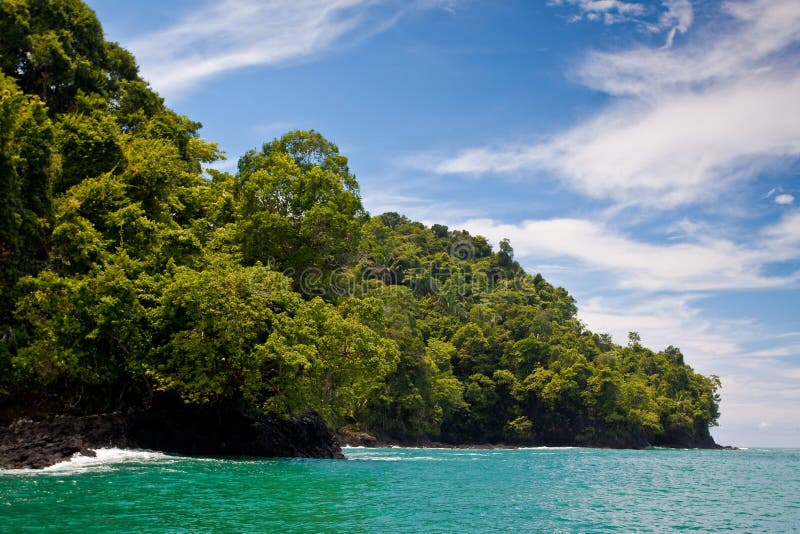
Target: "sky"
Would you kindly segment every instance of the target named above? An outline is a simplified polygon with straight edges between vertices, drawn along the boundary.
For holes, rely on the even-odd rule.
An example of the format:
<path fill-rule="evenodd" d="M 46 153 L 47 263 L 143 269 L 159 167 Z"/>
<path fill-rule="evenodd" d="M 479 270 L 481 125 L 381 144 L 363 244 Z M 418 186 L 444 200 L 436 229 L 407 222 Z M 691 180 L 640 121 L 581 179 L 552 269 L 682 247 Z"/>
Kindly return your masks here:
<path fill-rule="evenodd" d="M 89 0 L 110 38 L 135 53 L 143 75 L 173 109 L 203 123 L 202 136 L 218 143 L 228 156 L 215 167 L 233 172 L 240 155 L 292 129 L 315 129 L 338 145 L 360 182 L 364 205 L 372 215 L 392 210 L 429 224 L 439 223 L 486 236 L 494 243 L 508 237 L 522 266 L 569 290 L 578 302 L 580 319 L 593 331 L 606 332 L 623 345 L 629 331 L 638 331 L 644 344 L 656 350 L 675 344 L 697 372 L 720 375 L 723 384 L 720 426 L 711 431 L 720 444 L 800 447 L 800 61 L 800 3 L 796 0 L 649 0 L 406 0 L 208 0 L 141 1 Z"/>

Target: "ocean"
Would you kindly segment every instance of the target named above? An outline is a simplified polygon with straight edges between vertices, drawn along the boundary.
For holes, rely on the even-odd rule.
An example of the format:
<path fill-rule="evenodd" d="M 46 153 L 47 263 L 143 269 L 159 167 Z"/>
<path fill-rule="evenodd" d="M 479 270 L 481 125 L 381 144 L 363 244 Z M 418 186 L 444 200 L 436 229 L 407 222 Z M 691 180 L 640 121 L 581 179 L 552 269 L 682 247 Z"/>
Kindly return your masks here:
<path fill-rule="evenodd" d="M 75 458 L 42 471 L 0 471 L 0 532 L 50 531 L 69 532 L 467 532 L 517 531 L 536 532 L 673 531 L 800 532 L 800 449 L 694 450 L 613 450 L 578 448 L 544 448 L 497 450 L 388 448 L 380 449 L 345 448 L 346 460 L 189 458 L 144 451 L 100 450 L 96 458 Z"/>

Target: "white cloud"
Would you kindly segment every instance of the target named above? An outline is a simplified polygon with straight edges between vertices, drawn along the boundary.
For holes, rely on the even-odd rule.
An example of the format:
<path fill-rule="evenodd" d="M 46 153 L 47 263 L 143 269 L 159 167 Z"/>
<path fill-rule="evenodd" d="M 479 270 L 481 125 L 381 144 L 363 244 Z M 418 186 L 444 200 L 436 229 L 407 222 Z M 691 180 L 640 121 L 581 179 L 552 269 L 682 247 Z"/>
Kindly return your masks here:
<path fill-rule="evenodd" d="M 800 356 L 800 344 L 790 344 L 790 345 L 771 347 L 771 348 L 754 351 L 749 355 L 756 357 L 766 357 L 770 358 L 794 356 Z M 800 379 L 800 376 L 796 377 Z"/>
<path fill-rule="evenodd" d="M 159 91 L 169 95 L 186 90 L 204 80 L 232 70 L 259 65 L 274 65 L 307 59 L 338 44 L 345 38 L 359 40 L 384 30 L 392 25 L 406 9 L 438 7 L 452 9 L 452 1 L 425 0 L 405 5 L 398 2 L 380 2 L 373 0 L 305 0 L 285 1 L 220 0 L 207 2 L 180 19 L 171 26 L 140 37 L 126 44 L 135 54 L 145 77 Z"/>
<path fill-rule="evenodd" d="M 690 0 L 664 0 L 659 4 L 634 2 L 622 0 L 551 0 L 547 5 L 554 6 L 572 6 L 577 12 L 568 20 L 575 22 L 585 19 L 591 21 L 597 21 L 609 25 L 625 23 L 635 23 L 648 32 L 668 31 L 665 44 L 666 48 L 670 47 L 677 33 L 685 33 L 693 23 L 694 15 L 693 8 Z"/>
<path fill-rule="evenodd" d="M 631 14 L 640 15 L 645 12 L 645 8 L 641 3 L 622 0 L 549 0 L 548 6 L 574 6 L 582 13 L 599 13 L 614 12 L 622 14 Z"/>
<path fill-rule="evenodd" d="M 547 5 L 572 7 L 575 13 L 569 18 L 572 23 L 583 19 L 601 22 L 607 25 L 626 23 L 636 23 L 648 31 L 657 31 L 665 29 L 676 29 L 684 33 L 691 24 L 693 17 L 693 10 L 689 0 L 665 0 L 661 2 L 661 6 L 624 0 L 551 0 Z"/>
<path fill-rule="evenodd" d="M 780 205 L 788 205 L 794 202 L 794 196 L 789 194 L 781 194 L 774 197 L 774 202 Z"/>
<path fill-rule="evenodd" d="M 692 5 L 689 0 L 666 0 L 664 3 L 668 10 L 662 16 L 660 22 L 660 26 L 670 28 L 665 45 L 665 49 L 671 47 L 677 33 L 686 33 L 692 24 L 694 19 L 694 14 Z"/>
<path fill-rule="evenodd" d="M 477 216 L 477 211 L 475 206 L 454 201 L 447 202 L 435 201 L 428 198 L 406 194 L 399 192 L 386 191 L 374 192 L 369 186 L 365 186 L 362 201 L 365 208 L 374 216 L 387 212 L 397 212 L 413 220 L 421 222 L 427 225 L 437 224 L 443 224 L 448 221 L 461 220 Z"/>
<path fill-rule="evenodd" d="M 786 259 L 790 259 L 797 256 L 797 247 L 800 246 L 800 211 L 795 211 L 787 214 L 776 224 L 767 228 L 763 232 L 764 236 L 768 239 L 774 249 L 780 254 L 779 258 Z M 786 251 L 792 251 L 796 252 L 790 252 L 786 255 Z M 784 251 L 781 255 L 780 248 Z M 774 261 L 781 261 L 777 259 Z"/>
<path fill-rule="evenodd" d="M 745 325 L 753 327 L 749 321 L 713 321 L 703 318 L 701 310 L 693 305 L 696 297 L 680 295 L 654 297 L 628 296 L 618 298 L 594 297 L 580 304 L 579 316 L 593 331 L 610 333 L 616 342 L 624 344 L 628 332 L 635 331 L 641 335 L 643 344 L 659 351 L 670 345 L 678 345 L 692 365 L 698 366 L 702 372 L 714 372 L 720 361 L 727 360 L 743 352 L 739 338 L 734 333 Z"/>
<path fill-rule="evenodd" d="M 621 204 L 642 204 L 650 207 L 667 208 L 713 198 L 732 183 L 750 177 L 761 168 L 766 156 L 794 155 L 800 153 L 800 80 L 799 75 L 788 81 L 765 81 L 749 80 L 714 91 L 674 95 L 663 98 L 656 107 L 627 105 L 603 112 L 596 118 L 541 144 L 500 149 L 488 148 L 469 149 L 436 165 L 433 170 L 438 173 L 500 173 L 535 169 L 553 172 L 573 188 L 592 197 L 611 199 Z"/>
<path fill-rule="evenodd" d="M 616 96 L 628 95 L 652 98 L 661 94 L 678 90 L 702 90 L 712 84 L 762 75 L 780 67 L 797 72 L 796 58 L 783 58 L 775 56 L 800 40 L 800 4 L 793 0 L 754 0 L 723 3 L 724 16 L 719 19 L 718 26 L 699 33 L 683 47 L 670 49 L 642 47 L 613 52 L 590 52 L 578 69 L 577 78 L 588 86 Z"/>
<path fill-rule="evenodd" d="M 519 224 L 504 224 L 488 219 L 472 219 L 458 226 L 487 237 L 496 243 L 503 238 L 509 238 L 518 256 L 535 258 L 540 261 L 571 259 L 586 268 L 600 270 L 609 274 L 619 288 L 653 291 L 668 291 L 677 292 L 756 288 L 783 287 L 797 283 L 800 279 L 800 271 L 786 276 L 772 276 L 765 273 L 766 267 L 775 262 L 790 260 L 800 256 L 800 212 L 787 215 L 779 222 L 750 237 L 751 241 L 742 243 L 726 239 L 697 236 L 686 242 L 650 243 L 634 239 L 616 232 L 602 223 L 581 219 L 562 218 L 524 221 Z"/>
<path fill-rule="evenodd" d="M 639 48 L 617 52 L 591 52 L 578 70 L 577 77 L 585 85 L 618 97 L 612 105 L 573 127 L 534 144 L 500 145 L 465 149 L 430 166 L 430 170 L 440 174 L 546 173 L 591 197 L 611 200 L 621 206 L 636 205 L 659 209 L 713 201 L 735 184 L 752 178 L 782 158 L 800 156 L 800 67 L 792 46 L 800 43 L 800 4 L 794 0 L 761 0 L 724 4 L 728 18 L 684 46 L 668 48 Z M 670 16 L 675 28 L 689 27 L 691 16 L 676 1 Z"/>

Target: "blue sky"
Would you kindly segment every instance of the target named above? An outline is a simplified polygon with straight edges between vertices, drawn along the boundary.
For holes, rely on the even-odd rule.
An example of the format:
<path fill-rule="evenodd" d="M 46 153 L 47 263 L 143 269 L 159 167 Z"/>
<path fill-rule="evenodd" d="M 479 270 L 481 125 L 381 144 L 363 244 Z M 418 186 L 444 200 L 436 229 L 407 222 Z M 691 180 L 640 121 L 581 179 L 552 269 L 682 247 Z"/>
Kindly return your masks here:
<path fill-rule="evenodd" d="M 204 123 L 203 136 L 219 143 L 229 157 L 217 167 L 231 171 L 241 153 L 294 128 L 314 128 L 339 145 L 360 181 L 365 207 L 373 214 L 394 210 L 427 223 L 443 223 L 487 236 L 495 242 L 508 236 L 522 265 L 570 291 L 578 301 L 581 318 L 592 330 L 611 333 L 619 343 L 634 329 L 652 349 L 676 344 L 697 371 L 721 375 L 723 383 L 722 425 L 712 431 L 719 442 L 747 446 L 800 446 L 800 65 L 800 4 L 796 0 L 664 1 L 582 0 L 524 1 L 430 0 L 152 1 L 90 0 L 109 37 L 136 53 L 143 75 L 174 109 Z"/>

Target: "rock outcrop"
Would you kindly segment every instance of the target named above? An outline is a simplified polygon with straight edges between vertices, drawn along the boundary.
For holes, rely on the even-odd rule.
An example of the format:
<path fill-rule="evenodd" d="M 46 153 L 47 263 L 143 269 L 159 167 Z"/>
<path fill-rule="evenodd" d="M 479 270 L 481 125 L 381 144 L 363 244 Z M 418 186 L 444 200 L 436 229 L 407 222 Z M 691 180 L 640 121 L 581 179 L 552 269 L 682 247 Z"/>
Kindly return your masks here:
<path fill-rule="evenodd" d="M 339 443 L 319 415 L 311 412 L 299 416 L 282 418 L 265 415 L 250 415 L 230 408 L 185 405 L 158 408 L 125 414 L 116 413 L 84 416 L 69 416 L 63 415 L 40 421 L 20 419 L 5 427 L 0 427 L 0 469 L 43 468 L 68 459 L 76 453 L 92 456 L 97 448 L 112 447 L 146 449 L 186 455 L 275 457 L 343 458 Z"/>

